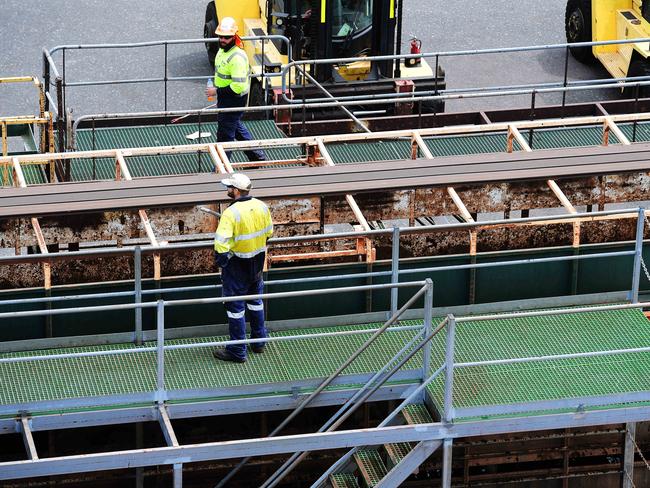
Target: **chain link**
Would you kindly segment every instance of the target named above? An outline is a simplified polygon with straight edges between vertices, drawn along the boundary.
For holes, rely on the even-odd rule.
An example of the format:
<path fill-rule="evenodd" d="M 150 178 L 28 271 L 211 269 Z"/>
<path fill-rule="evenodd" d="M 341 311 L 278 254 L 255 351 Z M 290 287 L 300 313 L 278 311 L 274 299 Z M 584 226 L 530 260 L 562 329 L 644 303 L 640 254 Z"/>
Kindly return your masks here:
<path fill-rule="evenodd" d="M 636 450 L 645 464 L 646 468 L 650 471 L 650 464 L 643 454 L 640 448 L 636 442 L 634 438 L 630 433 L 631 432 L 627 431 L 627 434 L 630 439 L 634 445 Z"/>
<path fill-rule="evenodd" d="M 634 482 L 630 476 L 627 471 L 624 471 L 624 473 L 626 477 L 629 481 L 632 487 L 632 488 L 636 488 L 636 484 L 635 486 Z"/>

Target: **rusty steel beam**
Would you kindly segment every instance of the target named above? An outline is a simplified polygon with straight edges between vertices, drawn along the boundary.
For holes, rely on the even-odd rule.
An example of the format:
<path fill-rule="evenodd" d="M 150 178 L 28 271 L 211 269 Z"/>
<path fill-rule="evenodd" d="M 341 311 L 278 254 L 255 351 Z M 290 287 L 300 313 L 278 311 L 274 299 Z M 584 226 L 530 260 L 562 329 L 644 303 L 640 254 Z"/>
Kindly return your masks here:
<path fill-rule="evenodd" d="M 250 176 L 256 183 L 255 195 L 260 198 L 290 198 L 299 196 L 360 194 L 366 192 L 498 183 L 509 183 L 564 178 L 581 178 L 599 175 L 623 175 L 633 173 L 647 173 L 650 169 L 650 144 L 636 144 L 631 146 L 585 148 L 506 154 L 486 154 L 470 156 L 437 158 L 433 160 L 409 160 L 316 167 L 307 167 L 251 171 Z M 139 179 L 128 182 L 100 182 L 64 184 L 5 190 L 0 196 L 0 219 L 30 215 L 54 215 L 70 212 L 87 212 L 117 209 L 189 205 L 227 200 L 225 192 L 217 188 L 218 175 L 183 175 L 171 177 Z"/>

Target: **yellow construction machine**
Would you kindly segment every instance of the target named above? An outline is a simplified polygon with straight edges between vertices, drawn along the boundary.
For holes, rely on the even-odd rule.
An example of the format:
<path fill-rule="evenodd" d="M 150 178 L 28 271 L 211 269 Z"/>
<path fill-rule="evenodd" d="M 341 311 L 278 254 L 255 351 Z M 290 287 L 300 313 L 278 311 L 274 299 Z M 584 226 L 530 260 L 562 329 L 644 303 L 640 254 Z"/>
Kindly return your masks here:
<path fill-rule="evenodd" d="M 650 38 L 650 0 L 568 0 L 565 15 L 566 37 L 568 43 Z M 598 60 L 614 78 L 650 76 L 650 43 L 646 42 L 571 48 L 572 55 L 581 62 L 588 63 Z M 650 96 L 650 87 L 644 86 L 639 90 L 642 97 Z"/>
<path fill-rule="evenodd" d="M 400 55 L 402 0 L 215 0 L 207 3 L 203 37 L 212 39 L 220 17 L 231 16 L 238 22 L 240 36 L 282 35 L 290 39 L 292 60 L 315 60 L 383 55 Z M 414 91 L 440 91 L 445 88 L 444 71 L 438 66 L 437 77 L 425 60 L 400 59 L 374 62 L 357 61 L 353 63 L 311 64 L 306 67 L 307 71 L 334 96 L 381 94 Z M 262 69 L 267 73 L 280 71 L 283 64 L 289 62 L 287 44 L 274 39 L 270 42 L 253 41 L 244 43 L 251 64 L 252 72 L 258 81 L 252 83 L 249 105 L 259 105 L 272 99 L 273 91 L 277 94 L 281 84 L 280 77 L 270 79 L 269 86 L 264 87 L 259 82 Z M 305 89 L 299 82 L 300 74 L 297 69 L 291 76 L 294 98 L 324 97 L 313 84 Z M 209 60 L 212 65 L 219 44 L 212 42 L 205 44 Z M 442 111 L 443 105 L 429 102 L 420 107 L 425 112 Z M 420 49 L 419 40 L 413 40 L 410 52 L 418 53 Z M 413 110 L 421 109 L 410 104 Z"/>

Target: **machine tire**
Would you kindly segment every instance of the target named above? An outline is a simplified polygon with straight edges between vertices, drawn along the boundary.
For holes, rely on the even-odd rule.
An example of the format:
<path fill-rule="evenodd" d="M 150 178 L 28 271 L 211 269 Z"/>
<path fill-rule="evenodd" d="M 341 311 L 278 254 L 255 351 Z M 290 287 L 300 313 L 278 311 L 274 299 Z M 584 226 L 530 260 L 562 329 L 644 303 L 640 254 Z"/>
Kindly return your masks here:
<path fill-rule="evenodd" d="M 592 15 L 591 0 L 568 0 L 565 13 L 565 26 L 566 38 L 568 43 L 588 42 L 592 41 L 592 26 L 591 19 Z M 593 63 L 595 59 L 592 47 L 579 47 L 577 48 L 570 48 L 571 53 L 575 59 L 583 63 L 588 64 Z"/>
<path fill-rule="evenodd" d="M 632 60 L 629 67 L 627 77 L 631 77 L 650 76 L 650 61 L 639 56 L 633 56 Z M 623 94 L 624 98 L 635 99 L 637 95 L 637 91 L 636 87 L 630 87 L 623 90 Z M 638 93 L 639 98 L 650 98 L 650 85 L 646 85 L 644 86 L 640 86 Z"/>
<path fill-rule="evenodd" d="M 210 1 L 206 6 L 204 30 L 203 35 L 203 39 L 211 39 L 216 37 L 215 32 L 218 22 L 217 14 L 214 2 Z M 206 50 L 211 67 L 214 66 L 214 61 L 219 48 L 217 43 L 205 43 Z"/>

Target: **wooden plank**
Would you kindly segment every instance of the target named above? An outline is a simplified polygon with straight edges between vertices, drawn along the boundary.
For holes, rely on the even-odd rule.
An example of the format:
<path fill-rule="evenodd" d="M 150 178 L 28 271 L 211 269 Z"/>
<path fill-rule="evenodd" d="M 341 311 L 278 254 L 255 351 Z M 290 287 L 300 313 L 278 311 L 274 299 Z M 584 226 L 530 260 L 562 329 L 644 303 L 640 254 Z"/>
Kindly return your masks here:
<path fill-rule="evenodd" d="M 226 170 L 224 165 L 220 157 L 215 144 L 210 144 L 208 147 L 210 156 L 216 169 L 218 173 L 225 174 Z"/>

